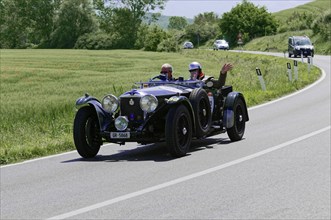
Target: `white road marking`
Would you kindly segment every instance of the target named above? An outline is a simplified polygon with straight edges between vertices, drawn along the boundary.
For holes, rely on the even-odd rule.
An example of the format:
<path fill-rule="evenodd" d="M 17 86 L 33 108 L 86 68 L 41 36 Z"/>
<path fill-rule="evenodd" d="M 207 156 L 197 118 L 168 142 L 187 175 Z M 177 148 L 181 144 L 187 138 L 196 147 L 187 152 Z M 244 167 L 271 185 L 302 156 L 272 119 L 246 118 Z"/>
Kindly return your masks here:
<path fill-rule="evenodd" d="M 78 154 L 77 151 L 78 150 L 75 150 L 71 151 L 63 153 L 47 156 L 38 158 L 25 161 L 17 163 L 11 164 L 0 166 L 0 168 L 10 167 L 13 166 L 25 164 L 41 160 L 52 158 L 65 155 L 74 153 Z M 109 143 L 102 145 L 102 147 L 105 146 L 113 144 L 114 143 Z"/>
<path fill-rule="evenodd" d="M 49 220 L 56 219 L 64 219 L 91 211 L 120 202 L 126 200 L 142 195 L 158 190 L 174 185 L 196 178 L 201 176 L 215 172 L 234 165 L 256 158 L 296 143 L 317 135 L 330 129 L 330 124 L 329 126 L 302 136 L 292 140 L 285 142 L 281 144 L 261 151 L 229 162 L 209 169 L 186 176 L 167 182 L 138 191 L 131 193 L 118 197 L 99 203 L 76 210 L 66 213 L 49 218 Z"/>
<path fill-rule="evenodd" d="M 37 161 L 51 158 L 64 155 L 69 154 L 76 152 L 78 151 L 75 150 L 73 151 L 67 152 L 54 155 L 47 156 L 38 158 L 25 161 L 17 163 L 12 164 L 4 165 L 0 167 L 1 168 L 9 167 L 19 165 L 33 162 Z"/>

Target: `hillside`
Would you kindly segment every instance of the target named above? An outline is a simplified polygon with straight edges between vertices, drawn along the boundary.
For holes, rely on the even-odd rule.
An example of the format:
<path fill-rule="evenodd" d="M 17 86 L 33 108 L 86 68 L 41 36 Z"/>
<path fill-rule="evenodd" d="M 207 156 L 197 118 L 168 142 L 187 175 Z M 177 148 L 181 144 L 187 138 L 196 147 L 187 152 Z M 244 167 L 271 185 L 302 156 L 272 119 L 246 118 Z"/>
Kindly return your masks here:
<path fill-rule="evenodd" d="M 315 0 L 315 1 L 307 3 L 308 4 L 301 5 L 291 9 L 288 9 L 273 13 L 273 14 L 276 18 L 278 20 L 283 24 L 286 23 L 286 20 L 296 13 L 302 14 L 304 13 L 311 14 L 315 16 L 324 12 L 331 9 L 331 4 L 330 0 Z"/>
<path fill-rule="evenodd" d="M 280 26 L 277 35 L 271 36 L 267 36 L 254 39 L 243 46 L 245 50 L 271 51 L 275 51 L 282 52 L 287 51 L 287 42 L 289 36 L 298 35 L 305 35 L 309 36 L 315 47 L 315 54 L 331 54 L 330 33 L 330 15 L 327 18 L 329 19 L 327 24 L 329 28 L 328 29 L 328 39 L 324 39 L 320 34 L 315 35 L 311 27 L 314 21 L 319 15 L 330 14 L 331 9 L 331 2 L 328 0 L 317 0 L 297 7 L 292 9 L 289 9 L 274 13 L 273 14 L 279 22 Z"/>
<path fill-rule="evenodd" d="M 169 18 L 172 16 L 167 16 L 161 15 L 157 21 L 151 23 L 151 24 L 155 24 L 164 29 L 167 29 L 168 28 L 169 20 Z M 188 18 L 184 17 L 187 20 L 188 24 L 192 24 L 193 23 L 193 19 Z M 147 20 L 148 20 L 148 16 L 147 14 L 147 19 L 145 19 L 145 22 L 148 23 Z"/>

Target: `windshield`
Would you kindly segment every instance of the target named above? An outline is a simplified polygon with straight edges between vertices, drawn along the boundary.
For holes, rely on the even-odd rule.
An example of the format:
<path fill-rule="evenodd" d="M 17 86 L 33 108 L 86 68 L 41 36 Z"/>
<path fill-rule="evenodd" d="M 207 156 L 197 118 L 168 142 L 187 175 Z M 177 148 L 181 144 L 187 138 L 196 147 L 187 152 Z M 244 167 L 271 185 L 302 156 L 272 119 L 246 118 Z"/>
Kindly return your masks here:
<path fill-rule="evenodd" d="M 174 81 L 158 81 L 140 82 L 136 82 L 135 84 L 141 85 L 137 87 L 144 88 L 159 86 L 165 85 L 170 86 L 176 87 L 180 86 L 190 88 L 198 88 L 203 86 L 204 84 L 204 82 L 200 80 L 186 80 L 180 81 L 182 80 L 178 80 Z"/>
<path fill-rule="evenodd" d="M 297 41 L 296 44 L 297 45 L 311 45 L 311 43 L 309 39 L 301 39 Z"/>
<path fill-rule="evenodd" d="M 225 40 L 217 40 L 216 43 L 219 44 L 225 43 Z"/>

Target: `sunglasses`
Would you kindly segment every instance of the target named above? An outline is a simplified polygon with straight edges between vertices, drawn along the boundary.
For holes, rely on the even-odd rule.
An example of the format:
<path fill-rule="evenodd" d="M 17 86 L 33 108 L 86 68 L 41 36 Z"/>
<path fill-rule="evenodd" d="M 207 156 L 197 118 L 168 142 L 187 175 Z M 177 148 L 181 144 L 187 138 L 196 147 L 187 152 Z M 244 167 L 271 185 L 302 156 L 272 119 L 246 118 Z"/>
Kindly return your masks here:
<path fill-rule="evenodd" d="M 163 74 L 167 74 L 169 72 L 165 71 L 162 71 L 159 73 Z"/>

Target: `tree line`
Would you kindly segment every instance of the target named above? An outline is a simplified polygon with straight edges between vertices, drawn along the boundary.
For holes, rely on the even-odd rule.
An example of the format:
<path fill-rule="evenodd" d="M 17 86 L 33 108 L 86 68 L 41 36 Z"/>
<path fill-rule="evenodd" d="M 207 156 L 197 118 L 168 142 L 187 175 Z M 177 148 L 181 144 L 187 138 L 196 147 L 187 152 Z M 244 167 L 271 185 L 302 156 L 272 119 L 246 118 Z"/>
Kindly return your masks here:
<path fill-rule="evenodd" d="M 275 34 L 279 25 L 270 12 L 264 7 L 258 7 L 246 0 L 238 4 L 229 12 L 225 13 L 220 17 L 212 12 L 200 14 L 194 17 L 193 23 L 189 24 L 184 17 L 176 16 L 170 17 L 168 29 L 163 29 L 154 23 L 160 16 L 160 13 L 152 13 L 157 9 L 162 10 L 166 4 L 166 0 L 0 0 L 1 19 L 0 17 L 1 31 L 0 48 L 68 48 L 91 49 L 143 49 L 149 51 L 177 51 L 183 41 L 191 41 L 196 45 L 220 38 L 226 39 L 232 48 L 237 45 L 237 34 L 242 33 L 244 43 L 256 37 Z"/>

